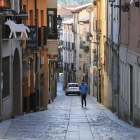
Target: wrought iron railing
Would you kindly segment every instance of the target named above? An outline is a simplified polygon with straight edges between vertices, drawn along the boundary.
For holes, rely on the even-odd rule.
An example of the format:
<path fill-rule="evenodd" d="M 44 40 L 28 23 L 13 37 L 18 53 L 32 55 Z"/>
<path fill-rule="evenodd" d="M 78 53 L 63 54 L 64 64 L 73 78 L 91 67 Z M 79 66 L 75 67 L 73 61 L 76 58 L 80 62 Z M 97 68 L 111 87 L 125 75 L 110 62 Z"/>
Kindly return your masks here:
<path fill-rule="evenodd" d="M 67 44 L 67 49 L 70 50 L 70 42 L 67 42 L 68 46 Z"/>
<path fill-rule="evenodd" d="M 83 63 L 83 73 L 87 73 L 88 72 L 87 65 L 86 63 Z"/>
<path fill-rule="evenodd" d="M 47 34 L 47 38 L 50 39 L 58 39 L 58 32 L 57 28 L 49 27 L 47 27 L 46 34 Z"/>
<path fill-rule="evenodd" d="M 72 43 L 72 50 L 75 50 L 75 43 Z"/>
<path fill-rule="evenodd" d="M 72 62 L 71 64 L 71 70 L 75 69 L 74 68 L 74 64 Z"/>

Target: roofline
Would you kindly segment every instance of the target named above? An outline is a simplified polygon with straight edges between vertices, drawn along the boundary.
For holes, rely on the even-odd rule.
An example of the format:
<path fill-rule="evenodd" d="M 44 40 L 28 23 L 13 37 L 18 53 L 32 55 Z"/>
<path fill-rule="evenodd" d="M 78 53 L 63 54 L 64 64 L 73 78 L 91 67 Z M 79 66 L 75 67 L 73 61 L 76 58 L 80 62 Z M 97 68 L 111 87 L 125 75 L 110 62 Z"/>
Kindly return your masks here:
<path fill-rule="evenodd" d="M 92 4 L 90 3 L 88 4 L 74 8 L 71 9 L 71 13 L 78 13 L 83 10 L 84 10 L 90 6 Z"/>

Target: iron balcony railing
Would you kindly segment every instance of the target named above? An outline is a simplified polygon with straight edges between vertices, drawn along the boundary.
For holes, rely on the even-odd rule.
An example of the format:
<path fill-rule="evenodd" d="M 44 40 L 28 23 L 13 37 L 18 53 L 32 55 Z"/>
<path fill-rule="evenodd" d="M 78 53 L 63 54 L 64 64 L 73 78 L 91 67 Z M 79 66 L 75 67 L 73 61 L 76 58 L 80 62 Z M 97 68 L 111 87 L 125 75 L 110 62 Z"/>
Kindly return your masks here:
<path fill-rule="evenodd" d="M 70 42 L 68 42 L 68 50 L 70 50 Z"/>
<path fill-rule="evenodd" d="M 96 17 L 94 17 L 93 22 L 93 30 L 97 32 L 98 34 L 98 32 L 101 33 L 101 20 Z"/>
<path fill-rule="evenodd" d="M 64 70 L 67 70 L 67 65 L 68 64 L 64 63 Z"/>
<path fill-rule="evenodd" d="M 58 68 L 63 68 L 63 63 L 62 62 L 58 62 Z"/>
<path fill-rule="evenodd" d="M 72 43 L 72 50 L 75 50 L 75 43 Z"/>
<path fill-rule="evenodd" d="M 85 63 L 83 63 L 83 73 L 88 73 L 87 64 Z"/>
<path fill-rule="evenodd" d="M 74 64 L 72 63 L 71 63 L 71 68 L 72 72 L 74 68 Z"/>
<path fill-rule="evenodd" d="M 48 26 L 46 31 L 47 35 L 47 38 L 50 39 L 58 39 L 58 32 L 57 28 L 49 27 Z"/>
<path fill-rule="evenodd" d="M 63 62 L 63 56 L 61 56 L 61 62 Z"/>
<path fill-rule="evenodd" d="M 101 20 L 96 20 L 96 32 L 99 36 L 101 33 Z"/>
<path fill-rule="evenodd" d="M 69 50 L 70 50 L 70 42 L 66 42 L 66 49 Z"/>

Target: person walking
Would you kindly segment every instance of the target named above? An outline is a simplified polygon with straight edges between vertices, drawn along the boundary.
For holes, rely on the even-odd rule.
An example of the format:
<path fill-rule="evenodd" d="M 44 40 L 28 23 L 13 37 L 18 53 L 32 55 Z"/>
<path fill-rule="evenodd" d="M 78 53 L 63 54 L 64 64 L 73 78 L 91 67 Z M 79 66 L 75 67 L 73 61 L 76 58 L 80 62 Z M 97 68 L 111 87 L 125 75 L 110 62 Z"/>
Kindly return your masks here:
<path fill-rule="evenodd" d="M 84 81 L 83 79 L 79 87 L 79 89 L 81 94 L 81 98 L 82 108 L 83 106 L 83 99 L 85 102 L 85 107 L 86 105 L 86 95 L 88 90 L 88 86 Z"/>

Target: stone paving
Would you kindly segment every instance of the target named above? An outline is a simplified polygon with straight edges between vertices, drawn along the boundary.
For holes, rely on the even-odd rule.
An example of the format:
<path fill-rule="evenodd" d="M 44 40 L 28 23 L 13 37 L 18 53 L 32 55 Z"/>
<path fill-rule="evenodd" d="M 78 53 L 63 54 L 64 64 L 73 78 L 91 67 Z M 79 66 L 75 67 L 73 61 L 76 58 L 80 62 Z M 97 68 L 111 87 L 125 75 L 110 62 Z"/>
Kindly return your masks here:
<path fill-rule="evenodd" d="M 89 96 L 87 96 L 87 107 L 85 108 L 81 108 L 80 96 L 65 96 L 64 91 L 62 91 L 62 84 L 58 82 L 58 96 L 54 101 L 54 102 L 49 105 L 48 110 L 40 112 L 28 114 L 20 117 L 15 118 L 17 119 L 10 120 L 11 124 L 9 128 L 4 137 L 4 139 L 17 139 L 22 140 L 20 139 L 33 140 L 37 139 L 52 140 L 57 140 L 55 139 L 64 140 L 140 140 L 140 131 L 134 131 L 134 130 L 119 124 L 109 118 L 99 106 L 98 106 L 93 97 Z"/>

